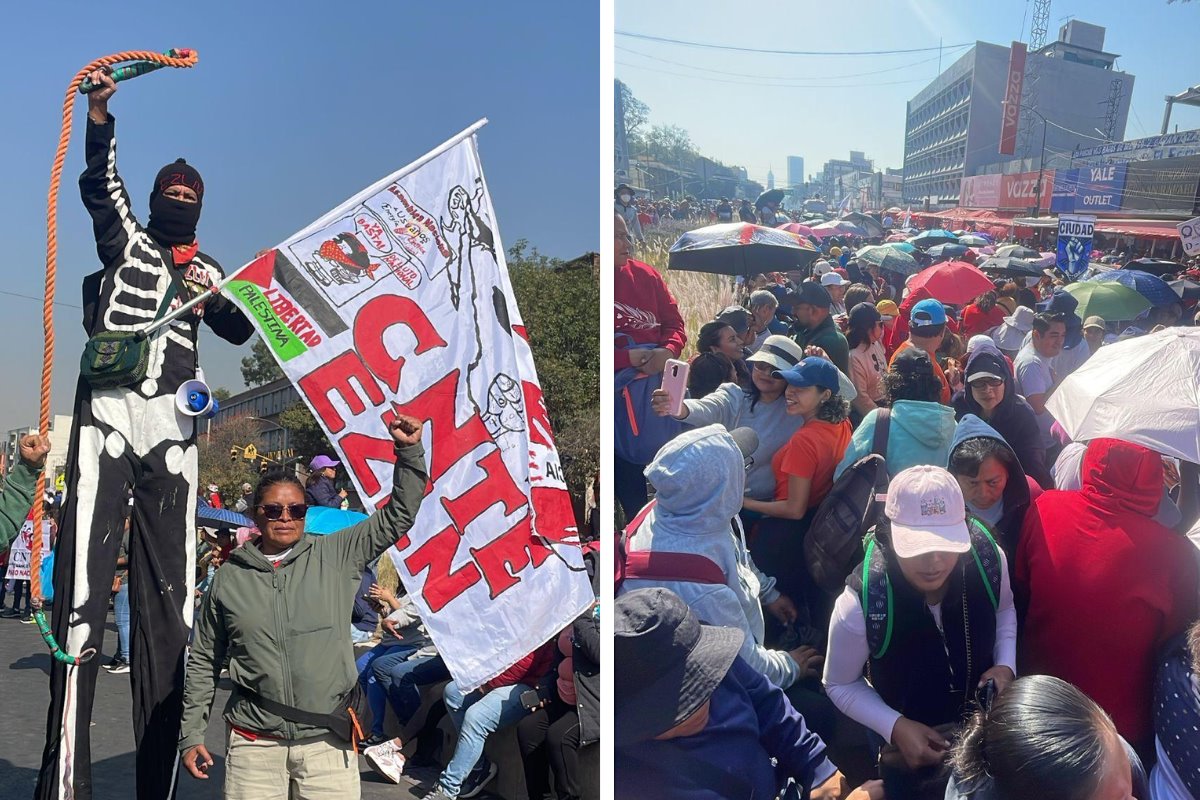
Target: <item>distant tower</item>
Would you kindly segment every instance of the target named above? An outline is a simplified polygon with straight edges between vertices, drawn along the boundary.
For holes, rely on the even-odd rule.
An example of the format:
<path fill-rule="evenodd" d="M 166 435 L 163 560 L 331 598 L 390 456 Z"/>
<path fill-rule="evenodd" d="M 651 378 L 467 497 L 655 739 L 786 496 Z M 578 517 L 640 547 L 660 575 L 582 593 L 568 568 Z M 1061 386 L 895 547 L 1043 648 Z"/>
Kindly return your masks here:
<path fill-rule="evenodd" d="M 1113 141 L 1120 108 L 1123 97 L 1123 79 L 1114 77 L 1110 85 L 1110 93 L 1106 103 L 1105 126 L 1103 130 L 1107 141 Z"/>
<path fill-rule="evenodd" d="M 767 175 L 767 183 L 766 187 L 767 191 L 772 191 L 775 187 L 775 181 L 773 171 L 769 168 Z"/>
<path fill-rule="evenodd" d="M 1034 0 L 1028 51 L 1032 55 L 1041 50 L 1046 44 L 1046 35 L 1048 31 L 1051 0 Z M 1040 70 L 1040 57 L 1035 57 L 1027 60 L 1021 104 L 1025 109 L 1038 110 Z M 1033 128 L 1042 121 L 1032 114 L 1021 114 L 1018 149 L 1022 158 L 1030 158 L 1033 138 Z"/>

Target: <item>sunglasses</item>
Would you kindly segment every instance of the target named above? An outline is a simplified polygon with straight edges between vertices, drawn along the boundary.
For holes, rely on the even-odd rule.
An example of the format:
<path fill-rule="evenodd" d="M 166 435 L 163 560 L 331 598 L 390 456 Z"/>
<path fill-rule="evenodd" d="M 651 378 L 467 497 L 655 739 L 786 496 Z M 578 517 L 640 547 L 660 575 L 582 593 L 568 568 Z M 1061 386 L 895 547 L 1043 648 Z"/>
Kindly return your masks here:
<path fill-rule="evenodd" d="M 297 504 L 285 505 L 271 503 L 273 504 L 262 504 L 258 506 L 267 520 L 276 521 L 282 519 L 285 508 L 289 515 L 289 519 L 300 520 L 305 518 L 307 511 L 307 506 L 303 504 Z"/>
<path fill-rule="evenodd" d="M 973 388 L 981 388 L 985 387 L 994 388 L 1001 386 L 1004 382 L 1002 379 L 996 378 L 981 378 L 969 382 Z"/>

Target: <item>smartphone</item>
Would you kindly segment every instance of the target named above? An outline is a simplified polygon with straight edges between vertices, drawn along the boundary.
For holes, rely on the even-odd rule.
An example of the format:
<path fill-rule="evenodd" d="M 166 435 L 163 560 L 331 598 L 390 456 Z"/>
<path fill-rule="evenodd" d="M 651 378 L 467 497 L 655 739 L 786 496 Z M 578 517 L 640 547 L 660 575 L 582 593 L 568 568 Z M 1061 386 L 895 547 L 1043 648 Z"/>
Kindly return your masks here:
<path fill-rule="evenodd" d="M 994 679 L 988 679 L 983 685 L 977 688 L 976 696 L 976 700 L 979 707 L 985 713 L 989 711 L 996 697 L 996 684 Z"/>
<path fill-rule="evenodd" d="M 669 412 L 672 416 L 679 417 L 683 412 L 683 401 L 685 397 L 690 369 L 690 365 L 686 362 L 675 359 L 671 359 L 666 362 L 663 375 L 662 387 L 668 394 L 670 403 Z"/>
<path fill-rule="evenodd" d="M 523 692 L 520 697 L 520 701 L 522 705 L 526 710 L 531 712 L 537 709 L 542 701 L 542 699 L 536 689 L 532 689 Z"/>

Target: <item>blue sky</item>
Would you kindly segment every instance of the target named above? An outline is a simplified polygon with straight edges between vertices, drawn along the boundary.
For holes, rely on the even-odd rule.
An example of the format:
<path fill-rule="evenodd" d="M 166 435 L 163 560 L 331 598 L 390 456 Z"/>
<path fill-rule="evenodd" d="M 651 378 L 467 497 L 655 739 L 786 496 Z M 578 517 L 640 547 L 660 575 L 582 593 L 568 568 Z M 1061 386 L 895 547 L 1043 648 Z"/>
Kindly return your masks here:
<path fill-rule="evenodd" d="M 3 291 L 39 298 L 35 301 L 0 293 L 0 330 L 7 345 L 0 399 L 0 431 L 36 422 L 41 354 L 41 302 L 44 275 L 46 194 L 66 84 L 91 59 L 126 50 L 192 47 L 201 55 L 195 70 L 164 70 L 121 85 L 109 108 L 117 119 L 119 170 L 131 190 L 135 211 L 144 218 L 151 180 L 160 166 L 183 155 L 202 172 L 207 188 L 199 231 L 201 246 L 230 269 L 292 234 L 361 189 L 426 152 L 482 116 L 491 121 L 479 134 L 481 155 L 505 245 L 524 237 L 547 254 L 569 258 L 599 247 L 599 15 L 595 4 L 536 1 L 516 3 L 423 4 L 366 0 L 350 3 L 271 0 L 267 2 L 22 3 L 9 10 L 0 33 L 0 50 L 9 69 L 0 89 L 5 119 L 0 217 L 6 248 Z M 98 267 L 89 222 L 77 195 L 86 102 L 80 98 L 60 196 L 58 300 L 78 306 L 81 278 Z M 52 410 L 70 413 L 83 338 L 79 309 L 61 305 L 56 310 L 57 348 Z M 239 351 L 202 329 L 201 356 L 210 383 L 240 390 Z"/>
<path fill-rule="evenodd" d="M 905 103 L 938 74 L 938 51 L 874 56 L 790 56 L 712 50 L 633 39 L 616 35 L 615 72 L 651 110 L 651 122 L 676 124 L 688 130 L 701 151 L 726 163 L 746 166 L 752 178 L 763 183 L 771 167 L 778 183 L 786 181 L 786 156 L 804 156 L 806 173 L 817 172 L 828 158 L 847 158 L 850 150 L 864 150 L 877 166 L 902 166 Z M 1027 41 L 1033 4 L 1025 0 L 842 0 L 835 3 L 810 0 L 737 10 L 722 0 L 668 0 L 656 3 L 616 0 L 616 30 L 693 41 L 766 49 L 821 51 L 873 51 L 948 46 L 981 40 L 1006 45 L 1015 39 Z M 1159 134 L 1165 97 L 1200 81 L 1200 53 L 1193 38 L 1200 23 L 1200 2 L 1168 4 L 1166 0 L 1053 0 L 1047 39 L 1054 40 L 1069 16 L 1106 27 L 1105 50 L 1122 55 L 1116 67 L 1136 76 L 1133 105 L 1126 131 L 1128 137 Z M 1176 107 L 1171 122 L 1182 130 L 1200 127 L 1200 108 Z M 945 49 L 940 63 L 945 68 L 965 52 L 967 48 Z"/>

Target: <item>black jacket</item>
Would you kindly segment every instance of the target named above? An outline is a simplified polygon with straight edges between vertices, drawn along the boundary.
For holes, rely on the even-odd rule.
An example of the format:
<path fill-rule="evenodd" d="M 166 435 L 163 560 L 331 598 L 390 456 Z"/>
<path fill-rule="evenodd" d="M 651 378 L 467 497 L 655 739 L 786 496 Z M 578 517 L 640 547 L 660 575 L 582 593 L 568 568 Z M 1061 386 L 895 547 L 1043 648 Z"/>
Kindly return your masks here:
<path fill-rule="evenodd" d="M 984 361 L 995 372 L 1004 376 L 1005 384 L 1005 397 L 994 410 L 992 418 L 985 421 L 1000 434 L 1014 451 L 1025 472 L 1044 489 L 1054 489 L 1054 483 L 1045 461 L 1045 450 L 1037 420 L 1032 409 L 1026 400 L 1018 394 L 1012 370 L 1005 359 L 988 350 L 974 352 L 967 362 L 965 374 L 970 374 L 977 361 Z M 984 419 L 981 408 L 967 387 L 955 394 L 951 402 L 957 421 L 968 413 Z"/>
<path fill-rule="evenodd" d="M 574 621 L 572 631 L 572 662 L 576 695 L 576 707 L 579 719 L 581 747 L 600 739 L 600 639 L 599 620 L 594 618 L 592 610 L 588 610 Z"/>
<path fill-rule="evenodd" d="M 102 126 L 88 119 L 85 142 L 86 168 L 79 181 L 83 201 L 92 219 L 95 239 L 103 269 L 86 277 L 83 287 L 84 327 L 89 336 L 104 331 L 141 329 L 149 325 L 173 281 L 179 295 L 173 306 L 220 282 L 225 274 L 216 260 L 198 251 L 188 263 L 176 266 L 171 248 L 156 242 L 133 217 L 129 195 L 115 169 L 115 122 L 111 114 Z M 131 388 L 149 397 L 175 392 L 184 381 L 194 379 L 198 360 L 196 343 L 201 319 L 220 337 L 236 345 L 246 342 L 255 331 L 251 322 L 225 297 L 216 294 L 151 338 L 150 380 Z"/>

